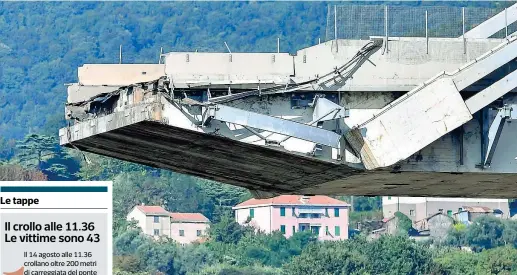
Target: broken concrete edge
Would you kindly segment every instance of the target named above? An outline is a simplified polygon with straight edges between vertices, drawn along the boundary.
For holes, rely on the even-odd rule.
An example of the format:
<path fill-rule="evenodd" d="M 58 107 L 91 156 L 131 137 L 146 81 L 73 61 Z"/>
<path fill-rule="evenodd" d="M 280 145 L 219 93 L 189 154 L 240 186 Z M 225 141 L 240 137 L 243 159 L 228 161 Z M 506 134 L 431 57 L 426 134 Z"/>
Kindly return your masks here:
<path fill-rule="evenodd" d="M 358 128 L 353 128 L 345 133 L 345 138 L 350 145 L 356 155 L 360 157 L 362 163 L 367 170 L 371 170 L 382 167 L 378 163 L 369 146 L 365 141 L 362 134 L 362 129 Z"/>
<path fill-rule="evenodd" d="M 171 127 L 177 127 L 166 118 L 164 117 L 163 112 L 164 104 L 170 104 L 172 108 L 181 108 L 180 100 L 172 100 L 163 93 L 159 92 L 153 96 L 153 101 L 143 101 L 127 107 L 125 109 L 113 112 L 100 117 L 90 117 L 82 121 L 76 121 L 76 123 L 67 127 L 60 129 L 60 145 L 65 145 L 89 136 L 106 132 L 130 125 L 136 123 L 144 121 L 158 122 Z M 297 156 L 324 163 L 343 165 L 359 171 L 365 170 L 362 164 L 350 163 L 344 160 L 332 161 L 314 158 L 298 152 L 289 151 L 281 147 L 274 147 L 261 145 L 249 144 L 250 145 L 282 152 L 293 156 Z M 78 133 L 82 133 L 82 137 L 72 135 L 71 133 Z M 199 132 L 208 135 L 202 131 L 200 126 L 196 126 Z M 123 119 L 127 117 L 131 117 L 126 123 Z M 102 129 L 97 131 L 94 127 Z M 187 131 L 190 129 L 182 129 Z M 223 137 L 231 140 L 231 138 Z"/>
<path fill-rule="evenodd" d="M 140 82 L 129 85 L 123 86 L 117 86 L 116 90 L 115 90 L 111 92 L 103 92 L 91 97 L 88 99 L 83 101 L 75 102 L 68 102 L 64 105 L 69 106 L 83 106 L 89 103 L 94 101 L 99 98 L 108 96 L 112 95 L 116 95 L 123 91 L 133 87 L 141 87 L 146 85 L 157 84 L 161 81 L 166 81 L 166 76 L 159 78 L 152 81 Z M 84 85 L 80 85 L 78 86 L 89 87 L 107 87 L 104 85 L 98 85 L 94 86 Z"/>

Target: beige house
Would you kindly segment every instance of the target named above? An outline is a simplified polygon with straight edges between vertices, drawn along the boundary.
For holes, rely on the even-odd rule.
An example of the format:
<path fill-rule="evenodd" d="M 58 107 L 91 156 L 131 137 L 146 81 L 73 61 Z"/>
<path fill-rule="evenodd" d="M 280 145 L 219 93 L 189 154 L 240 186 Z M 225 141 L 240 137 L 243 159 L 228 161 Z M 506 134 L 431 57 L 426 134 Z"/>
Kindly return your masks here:
<path fill-rule="evenodd" d="M 162 236 L 168 237 L 181 244 L 186 244 L 198 241 L 203 241 L 208 229 L 210 225 L 210 221 L 202 213 L 179 213 L 169 212 L 160 206 L 152 206 L 140 205 L 134 207 L 132 211 L 127 215 L 127 221 L 136 221 L 144 234 L 158 238 Z"/>
<path fill-rule="evenodd" d="M 134 207 L 132 211 L 127 215 L 127 220 L 129 221 L 133 220 L 137 222 L 138 226 L 139 226 L 144 234 L 156 237 L 163 236 L 171 236 L 170 228 L 171 230 L 170 213 L 160 206 L 152 206 L 140 205 Z"/>
<path fill-rule="evenodd" d="M 200 242 L 203 241 L 209 227 L 209 220 L 203 214 L 199 213 L 170 213 L 171 221 L 170 228 L 171 226 L 171 233 L 170 237 L 178 242 L 182 244 L 186 244 L 198 241 Z"/>

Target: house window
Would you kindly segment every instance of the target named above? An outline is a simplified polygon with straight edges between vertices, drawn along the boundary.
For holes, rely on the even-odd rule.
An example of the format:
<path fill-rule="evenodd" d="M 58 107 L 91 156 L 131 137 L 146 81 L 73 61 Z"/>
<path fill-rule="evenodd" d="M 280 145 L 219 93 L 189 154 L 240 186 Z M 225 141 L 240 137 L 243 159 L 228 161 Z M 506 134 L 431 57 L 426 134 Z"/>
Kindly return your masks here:
<path fill-rule="evenodd" d="M 285 216 L 285 207 L 281 207 L 280 210 L 280 216 Z"/>
<path fill-rule="evenodd" d="M 325 208 L 325 216 L 328 217 L 329 216 L 328 212 L 328 208 Z"/>
<path fill-rule="evenodd" d="M 443 213 L 443 209 L 439 209 L 438 211 L 439 213 Z"/>
<path fill-rule="evenodd" d="M 299 224 L 299 231 L 304 231 L 309 228 L 309 224 Z"/>
<path fill-rule="evenodd" d="M 159 234 L 159 229 L 154 229 L 154 230 L 153 234 L 154 232 L 154 236 L 158 236 Z"/>
<path fill-rule="evenodd" d="M 296 228 L 293 224 L 292 229 L 293 235 L 296 231 L 295 228 Z"/>
<path fill-rule="evenodd" d="M 391 200 L 391 196 L 388 196 L 388 200 Z"/>
<path fill-rule="evenodd" d="M 284 234 L 285 234 L 285 225 L 281 225 L 280 227 L 280 231 Z"/>
<path fill-rule="evenodd" d="M 184 230 L 179 230 L 179 236 L 184 236 Z"/>
<path fill-rule="evenodd" d="M 340 236 L 340 227 L 339 226 L 335 226 L 335 236 Z"/>
<path fill-rule="evenodd" d="M 292 215 L 293 217 L 296 216 L 295 211 L 295 207 L 292 207 Z"/>
<path fill-rule="evenodd" d="M 327 225 L 325 228 L 325 235 L 328 235 L 326 236 L 330 235 L 329 229 Z"/>
<path fill-rule="evenodd" d="M 154 223 L 159 223 L 159 216 L 154 216 Z"/>
<path fill-rule="evenodd" d="M 201 230 L 197 230 L 197 234 L 196 232 L 197 236 L 201 236 Z"/>
<path fill-rule="evenodd" d="M 250 213 L 249 214 L 250 218 L 254 218 L 254 209 L 250 209 Z"/>
<path fill-rule="evenodd" d="M 447 210 L 447 215 L 452 217 L 452 210 Z"/>
<path fill-rule="evenodd" d="M 319 235 L 320 229 L 320 227 L 318 226 L 314 226 L 310 228 L 312 229 L 311 230 L 313 234 L 318 235 Z"/>
<path fill-rule="evenodd" d="M 337 208 L 334 208 L 334 215 L 335 217 L 339 217 L 339 210 L 341 209 Z"/>
<path fill-rule="evenodd" d="M 458 208 L 458 212 L 461 212 L 463 210 L 460 206 L 460 208 Z"/>
<path fill-rule="evenodd" d="M 415 211 L 414 210 L 410 210 L 410 216 L 414 216 L 415 215 Z"/>

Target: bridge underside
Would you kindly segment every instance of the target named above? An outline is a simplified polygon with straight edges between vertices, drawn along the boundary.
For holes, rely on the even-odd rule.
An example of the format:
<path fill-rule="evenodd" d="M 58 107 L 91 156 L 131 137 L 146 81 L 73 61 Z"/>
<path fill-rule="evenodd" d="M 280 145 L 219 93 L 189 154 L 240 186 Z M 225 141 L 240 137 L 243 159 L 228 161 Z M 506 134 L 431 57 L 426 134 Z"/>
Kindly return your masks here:
<path fill-rule="evenodd" d="M 134 122 L 136 116 L 125 116 L 123 111 L 90 121 L 87 127 L 78 124 L 67 129 L 68 134 L 61 137 L 64 143 L 68 147 L 115 158 L 201 177 L 250 189 L 258 197 L 266 197 L 277 194 L 303 194 L 312 195 L 321 194 L 383 196 L 388 195 L 474 197 L 512 198 L 517 193 L 517 174 L 487 173 L 450 173 L 394 171 L 390 168 L 367 171 L 341 164 L 318 160 L 313 158 L 238 141 L 217 135 L 194 131 L 170 125 L 158 119 L 144 119 Z M 150 117 L 161 117 L 159 107 Z M 97 132 L 101 128 L 105 128 L 105 132 Z M 138 109 L 135 113 L 144 113 Z M 69 138 L 72 143 L 63 140 Z M 106 117 L 109 122 L 105 124 Z"/>
<path fill-rule="evenodd" d="M 158 168 L 162 168 L 247 188 L 253 190 L 264 191 L 278 193 L 295 192 L 305 187 L 343 178 L 358 173 L 355 169 L 340 165 L 325 162 L 289 153 L 240 142 L 227 138 L 180 128 L 153 121 L 143 121 L 91 136 L 73 142 L 74 146 L 81 150 L 117 158 Z M 71 144 L 66 145 L 73 148 Z"/>
<path fill-rule="evenodd" d="M 275 194 L 300 193 L 311 195 L 322 194 L 378 196 L 403 194 L 411 196 L 434 196 L 510 198 L 517 193 L 517 174 L 409 172 L 375 171 L 361 171 L 341 165 L 328 163 L 285 152 L 270 149 L 208 134 L 191 131 L 151 121 L 144 121 L 81 139 L 73 142 L 74 146 L 82 151 L 90 152 L 146 165 L 210 179 L 243 187 L 260 192 Z"/>

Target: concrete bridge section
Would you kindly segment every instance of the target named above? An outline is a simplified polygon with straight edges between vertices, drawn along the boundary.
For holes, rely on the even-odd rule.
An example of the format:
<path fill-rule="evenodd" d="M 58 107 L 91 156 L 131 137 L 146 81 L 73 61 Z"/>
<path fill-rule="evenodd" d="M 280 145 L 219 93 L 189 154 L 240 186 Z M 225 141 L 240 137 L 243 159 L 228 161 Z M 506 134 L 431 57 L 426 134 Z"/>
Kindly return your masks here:
<path fill-rule="evenodd" d="M 503 10 L 494 16 L 483 22 L 474 28 L 465 33 L 464 36 L 466 38 L 488 38 L 504 28 L 506 32 L 505 34 L 508 36 L 508 26 L 509 26 L 517 21 L 517 4 L 515 4 Z"/>
<path fill-rule="evenodd" d="M 60 131 L 60 143 L 68 147 L 189 174 L 249 188 L 258 198 L 282 193 L 485 197 L 514 197 L 517 193 L 517 147 L 514 143 L 517 129 L 510 122 L 516 118 L 514 91 L 517 86 L 516 69 L 517 39 L 392 38 L 388 41 L 377 36 L 367 40 L 342 40 L 330 41 L 298 51 L 296 55 L 281 53 L 205 53 L 185 52 L 164 54 L 164 64 L 88 64 L 80 68 L 79 82 L 70 85 L 66 117 L 76 123 Z"/>

